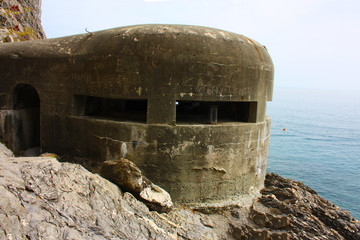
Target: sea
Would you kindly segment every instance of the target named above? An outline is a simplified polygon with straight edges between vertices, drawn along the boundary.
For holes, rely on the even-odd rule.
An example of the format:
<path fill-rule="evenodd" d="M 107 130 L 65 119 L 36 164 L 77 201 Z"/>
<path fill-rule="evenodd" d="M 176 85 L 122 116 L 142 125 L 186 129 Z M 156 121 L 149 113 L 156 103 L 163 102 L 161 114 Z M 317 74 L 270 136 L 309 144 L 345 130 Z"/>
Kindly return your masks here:
<path fill-rule="evenodd" d="M 288 178 L 302 182 L 313 189 L 322 197 L 331 201 L 343 209 L 349 211 L 354 218 L 360 220 L 360 91 L 330 90 L 286 89 L 275 89 L 272 102 L 267 103 L 267 115 L 271 117 L 271 131 L 267 170 Z"/>

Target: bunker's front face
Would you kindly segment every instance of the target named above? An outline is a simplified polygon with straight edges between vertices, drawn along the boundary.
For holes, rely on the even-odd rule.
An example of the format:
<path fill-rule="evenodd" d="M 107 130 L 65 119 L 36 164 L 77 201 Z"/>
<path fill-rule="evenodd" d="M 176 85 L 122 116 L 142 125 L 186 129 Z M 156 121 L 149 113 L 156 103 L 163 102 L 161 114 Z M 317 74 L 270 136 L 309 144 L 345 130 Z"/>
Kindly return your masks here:
<path fill-rule="evenodd" d="M 40 144 L 41 150 L 87 158 L 96 166 L 105 160 L 118 158 L 124 156 L 137 164 L 149 179 L 169 191 L 175 201 L 192 204 L 197 204 L 231 200 L 258 190 L 264 179 L 269 139 L 270 120 L 265 116 L 266 101 L 271 100 L 273 83 L 273 64 L 267 51 L 263 46 L 243 36 L 219 30 L 201 27 L 168 25 L 141 25 L 54 39 L 0 45 L 0 89 L 4 94 L 0 97 L 4 128 L 1 133 L 1 139 L 17 153 Z M 33 126 L 22 126 L 25 118 L 33 122 Z M 34 125 L 40 127 L 34 131 Z"/>

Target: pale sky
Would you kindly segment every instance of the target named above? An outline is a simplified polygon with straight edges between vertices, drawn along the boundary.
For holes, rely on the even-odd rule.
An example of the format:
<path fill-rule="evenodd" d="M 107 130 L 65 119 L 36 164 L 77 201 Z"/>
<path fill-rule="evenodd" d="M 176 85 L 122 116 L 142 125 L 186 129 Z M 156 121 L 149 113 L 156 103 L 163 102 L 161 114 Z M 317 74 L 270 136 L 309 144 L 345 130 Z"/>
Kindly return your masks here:
<path fill-rule="evenodd" d="M 271 56 L 275 66 L 275 88 L 288 88 L 360 90 L 360 0 L 354 0 L 100 0 L 42 0 L 42 24 L 48 38 L 84 33 L 86 28 L 90 31 L 95 31 L 130 25 L 159 23 L 164 24 L 180 24 L 206 26 L 229 31 L 247 36 L 266 46 Z"/>

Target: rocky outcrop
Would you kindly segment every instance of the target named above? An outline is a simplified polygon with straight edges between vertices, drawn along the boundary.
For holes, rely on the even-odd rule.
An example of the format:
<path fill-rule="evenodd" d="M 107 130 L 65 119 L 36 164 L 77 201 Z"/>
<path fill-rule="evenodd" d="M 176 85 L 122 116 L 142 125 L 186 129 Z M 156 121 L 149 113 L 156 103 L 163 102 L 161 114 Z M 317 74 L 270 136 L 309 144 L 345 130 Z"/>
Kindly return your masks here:
<path fill-rule="evenodd" d="M 41 39 L 45 38 L 45 34 L 41 25 L 41 0 L 2 0 L 0 3 L 0 42 L 12 42 L 28 40 Z"/>
<path fill-rule="evenodd" d="M 266 175 L 265 187 L 262 191 L 262 196 L 255 205 L 260 204 L 265 207 L 271 212 L 277 213 L 274 216 L 286 216 L 290 219 L 288 225 L 281 228 L 288 233 L 291 239 L 360 239 L 360 226 L 359 221 L 353 218 L 348 211 L 343 210 L 331 202 L 326 200 L 321 197 L 313 190 L 302 183 L 288 179 L 283 178 L 280 176 L 272 173 Z M 271 221 L 271 218 L 263 217 L 263 222 L 268 225 Z"/>
<path fill-rule="evenodd" d="M 56 159 L 47 157 L 43 158 L 14 158 L 7 152 L 2 152 L 0 156 L 0 239 L 110 239 L 116 237 L 125 239 L 149 239 L 153 238 L 166 239 L 172 239 L 173 233 L 167 232 L 153 221 L 159 218 L 157 212 L 151 213 L 145 205 L 134 198 L 131 194 L 123 192 L 115 185 L 95 174 L 89 172 L 79 165 L 67 163 L 60 163 Z"/>
<path fill-rule="evenodd" d="M 0 239 L 359 239 L 360 225 L 350 214 L 318 196 L 314 191 L 301 183 L 286 179 L 274 174 L 268 174 L 261 196 L 249 210 L 236 205 L 220 208 L 205 209 L 201 212 L 178 206 L 166 213 L 152 211 L 142 202 L 137 200 L 133 195 L 98 175 L 91 173 L 78 164 L 59 162 L 53 157 L 29 157 L 15 158 L 10 151 L 0 144 Z"/>
<path fill-rule="evenodd" d="M 122 189 L 130 192 L 135 195 L 138 199 L 146 204 L 150 209 L 162 212 L 166 212 L 170 210 L 173 206 L 173 204 L 170 195 L 165 190 L 158 186 L 152 183 L 152 182 L 142 175 L 141 170 L 132 162 L 123 158 L 121 158 L 118 160 L 107 161 L 103 163 L 100 175 L 114 183 Z"/>

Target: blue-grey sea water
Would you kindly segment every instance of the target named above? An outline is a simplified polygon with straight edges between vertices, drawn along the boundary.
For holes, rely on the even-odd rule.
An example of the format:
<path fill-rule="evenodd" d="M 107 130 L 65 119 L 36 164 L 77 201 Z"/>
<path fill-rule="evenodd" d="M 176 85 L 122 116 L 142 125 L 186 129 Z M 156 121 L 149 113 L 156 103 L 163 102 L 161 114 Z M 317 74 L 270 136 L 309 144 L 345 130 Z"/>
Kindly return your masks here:
<path fill-rule="evenodd" d="M 272 121 L 267 171 L 276 173 L 284 177 L 303 182 L 316 191 L 321 196 L 342 208 L 349 211 L 355 218 L 360 219 L 360 93 L 353 91 L 274 89 L 273 102 L 268 102 L 267 109 L 267 114 L 271 117 Z"/>

